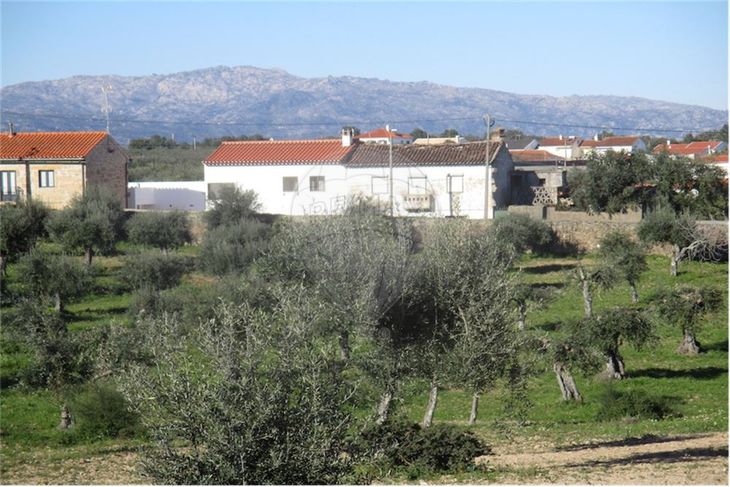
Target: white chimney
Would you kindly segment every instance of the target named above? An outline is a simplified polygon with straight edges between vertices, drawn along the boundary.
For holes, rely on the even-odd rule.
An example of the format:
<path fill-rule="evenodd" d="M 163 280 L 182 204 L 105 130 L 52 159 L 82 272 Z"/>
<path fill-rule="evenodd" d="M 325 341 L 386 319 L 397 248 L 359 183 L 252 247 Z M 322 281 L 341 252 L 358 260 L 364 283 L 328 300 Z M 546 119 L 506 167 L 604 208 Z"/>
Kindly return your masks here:
<path fill-rule="evenodd" d="M 354 130 L 351 128 L 343 128 L 341 132 L 341 136 L 342 144 L 343 147 L 348 147 L 352 145 L 354 136 Z"/>
<path fill-rule="evenodd" d="M 599 140 L 598 135 L 599 134 L 595 134 L 594 137 L 594 141 L 598 141 Z"/>
<path fill-rule="evenodd" d="M 559 136 L 559 140 L 561 140 L 562 142 L 563 138 L 562 134 L 561 133 Z"/>

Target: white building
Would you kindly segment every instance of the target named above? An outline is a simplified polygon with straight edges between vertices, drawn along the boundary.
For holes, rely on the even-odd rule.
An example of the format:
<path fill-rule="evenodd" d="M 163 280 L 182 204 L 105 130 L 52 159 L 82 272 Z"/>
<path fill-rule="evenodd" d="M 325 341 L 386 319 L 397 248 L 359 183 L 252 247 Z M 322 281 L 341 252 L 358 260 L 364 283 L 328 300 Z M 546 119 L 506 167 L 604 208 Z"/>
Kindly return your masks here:
<path fill-rule="evenodd" d="M 204 211 L 206 207 L 206 183 L 202 181 L 163 181 L 161 182 L 128 182 L 128 190 L 127 207 L 133 209 L 177 210 L 194 211 Z"/>
<path fill-rule="evenodd" d="M 579 147 L 582 140 L 574 136 L 564 136 L 560 135 L 557 137 L 544 137 L 539 140 L 539 144 L 537 148 L 566 160 L 572 160 L 580 157 L 580 149 Z"/>
<path fill-rule="evenodd" d="M 386 125 L 386 128 L 380 128 L 355 136 L 360 142 L 370 144 L 409 144 L 413 142 L 413 137 L 409 134 L 404 134 L 400 133 Z"/>
<path fill-rule="evenodd" d="M 367 144 L 354 140 L 352 133 L 343 133 L 341 140 L 320 140 L 237 142 L 225 142 L 203 162 L 208 198 L 215 198 L 215 191 L 223 185 L 235 185 L 244 190 L 253 190 L 258 194 L 263 213 L 291 215 L 334 214 L 341 212 L 350 198 L 357 195 L 371 197 L 390 207 L 392 180 L 393 213 L 400 216 L 466 216 L 470 218 L 484 218 L 487 142 L 433 146 Z M 510 197 L 510 176 L 513 166 L 509 152 L 501 141 L 491 141 L 489 145 L 492 186 L 491 209 L 507 207 Z"/>
<path fill-rule="evenodd" d="M 613 136 L 598 140 L 598 136 L 595 136 L 593 140 L 584 140 L 579 143 L 580 149 L 581 157 L 586 157 L 593 153 L 600 154 L 604 154 L 609 151 L 618 152 L 623 151 L 627 153 L 646 151 L 647 149 L 646 145 L 639 136 Z"/>

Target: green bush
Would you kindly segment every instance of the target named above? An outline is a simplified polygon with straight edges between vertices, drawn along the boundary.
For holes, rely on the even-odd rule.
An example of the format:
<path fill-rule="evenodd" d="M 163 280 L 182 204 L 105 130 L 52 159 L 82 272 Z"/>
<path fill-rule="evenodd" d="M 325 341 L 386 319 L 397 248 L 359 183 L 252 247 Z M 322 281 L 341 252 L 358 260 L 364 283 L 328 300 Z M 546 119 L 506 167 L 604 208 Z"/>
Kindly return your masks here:
<path fill-rule="evenodd" d="M 660 420 L 672 416 L 679 416 L 672 406 L 676 403 L 676 398 L 664 396 L 652 396 L 641 390 L 631 389 L 623 392 L 610 384 L 603 390 L 598 399 L 600 406 L 596 416 L 597 420 L 611 420 L 627 418 L 634 418 Z"/>
<path fill-rule="evenodd" d="M 512 245 L 516 251 L 521 253 L 528 250 L 538 254 L 544 254 L 548 252 L 553 244 L 557 242 L 557 236 L 552 228 L 546 223 L 523 214 L 509 214 L 494 221 L 493 231 L 498 235 L 499 240 Z"/>
<path fill-rule="evenodd" d="M 147 212 L 134 214 L 126 223 L 127 236 L 132 243 L 156 247 L 165 251 L 178 248 L 183 245 L 192 241 L 189 222 L 186 214 L 180 210 L 170 212 Z"/>
<path fill-rule="evenodd" d="M 69 402 L 71 412 L 75 419 L 78 434 L 83 437 L 96 439 L 107 438 L 130 437 L 138 435 L 141 430 L 138 415 L 130 410 L 128 404 L 123 395 L 112 386 L 107 384 L 88 384 L 72 397 Z"/>
<path fill-rule="evenodd" d="M 190 267 L 187 259 L 179 256 L 156 254 L 140 254 L 136 255 L 125 256 L 122 271 L 122 279 L 134 289 L 149 288 L 155 290 L 167 289 L 178 285 L 182 276 Z"/>
<path fill-rule="evenodd" d="M 451 425 L 436 425 L 425 429 L 416 424 L 400 419 L 393 419 L 380 425 L 374 424 L 363 430 L 358 438 L 353 441 L 353 451 L 362 464 L 376 466 L 384 470 L 396 468 L 437 473 L 464 471 L 474 466 L 474 459 L 479 456 L 491 454 L 491 448 L 476 437 L 473 433 L 461 430 Z"/>
<path fill-rule="evenodd" d="M 244 219 L 248 219 L 258 212 L 261 206 L 256 193 L 251 190 L 242 191 L 237 187 L 232 185 L 221 188 L 214 197 L 212 208 L 205 213 L 205 218 L 209 231 L 221 226 L 235 225 Z"/>
<path fill-rule="evenodd" d="M 245 270 L 255 258 L 262 254 L 267 247 L 270 230 L 269 226 L 254 220 L 247 219 L 231 225 L 219 226 L 208 232 L 203 240 L 200 259 L 201 266 L 204 271 L 216 275 L 223 275 L 234 272 L 239 272 Z"/>

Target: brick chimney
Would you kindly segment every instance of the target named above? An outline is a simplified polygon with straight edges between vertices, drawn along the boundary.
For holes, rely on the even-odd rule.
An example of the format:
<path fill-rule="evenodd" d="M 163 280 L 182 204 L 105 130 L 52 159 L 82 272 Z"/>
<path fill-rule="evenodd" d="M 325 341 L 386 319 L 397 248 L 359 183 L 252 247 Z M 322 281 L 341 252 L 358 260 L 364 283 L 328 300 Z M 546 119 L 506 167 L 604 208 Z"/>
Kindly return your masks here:
<path fill-rule="evenodd" d="M 501 127 L 497 127 L 492 131 L 490 133 L 490 141 L 495 141 L 499 142 L 503 141 L 504 137 L 505 129 Z"/>

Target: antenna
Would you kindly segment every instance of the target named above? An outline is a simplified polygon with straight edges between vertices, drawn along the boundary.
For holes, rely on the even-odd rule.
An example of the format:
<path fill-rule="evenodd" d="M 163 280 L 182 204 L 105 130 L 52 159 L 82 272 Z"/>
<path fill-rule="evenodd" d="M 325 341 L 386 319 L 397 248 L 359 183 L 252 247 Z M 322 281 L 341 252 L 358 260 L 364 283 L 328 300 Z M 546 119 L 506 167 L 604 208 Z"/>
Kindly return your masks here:
<path fill-rule="evenodd" d="M 109 84 L 101 86 L 101 89 L 103 93 L 104 97 L 104 104 L 101 111 L 105 114 L 106 120 L 106 131 L 109 135 L 110 131 L 110 121 L 109 117 L 111 110 L 109 103 L 108 97 L 108 93 L 112 92 L 112 86 Z"/>

